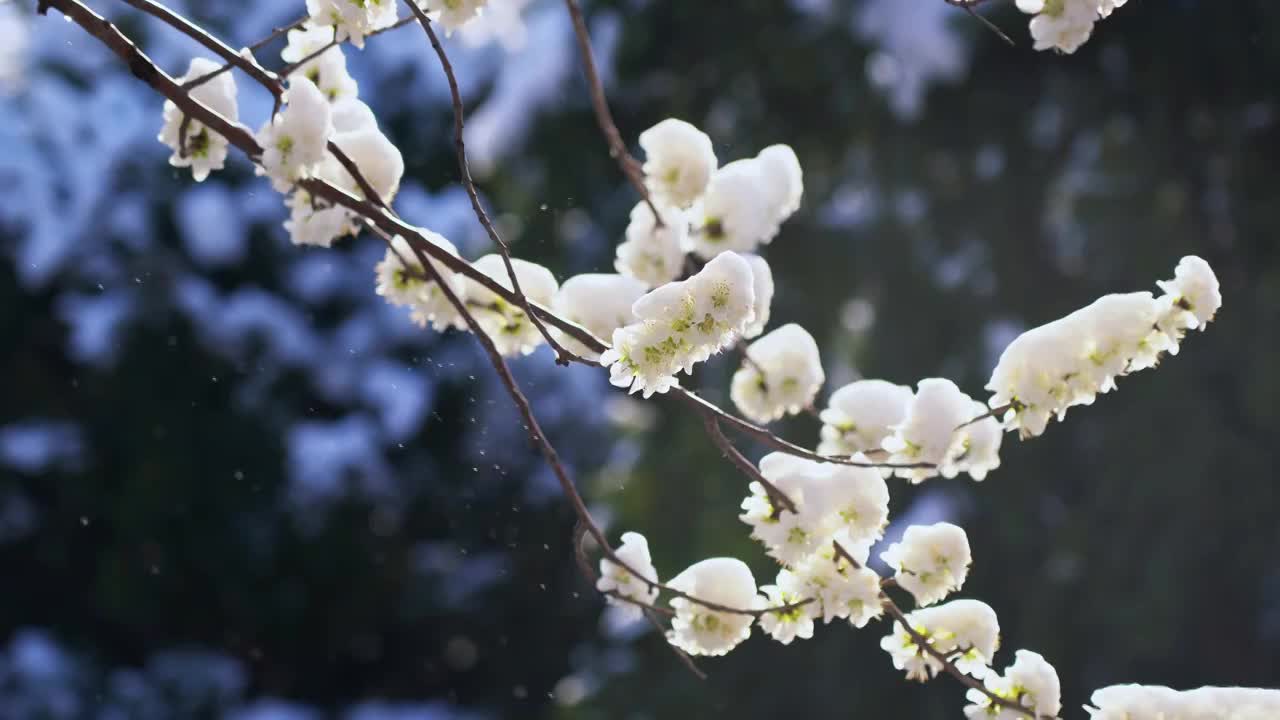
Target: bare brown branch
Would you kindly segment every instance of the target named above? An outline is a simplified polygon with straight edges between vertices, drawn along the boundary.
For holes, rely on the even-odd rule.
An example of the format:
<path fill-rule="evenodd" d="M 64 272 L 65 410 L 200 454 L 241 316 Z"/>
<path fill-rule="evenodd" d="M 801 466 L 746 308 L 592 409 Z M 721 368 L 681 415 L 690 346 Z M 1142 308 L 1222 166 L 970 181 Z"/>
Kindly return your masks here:
<path fill-rule="evenodd" d="M 744 474 L 750 479 L 760 484 L 767 493 L 774 508 L 773 517 L 777 518 L 783 510 L 796 514 L 798 510 L 793 500 L 767 478 L 748 460 L 737 449 L 725 435 L 714 417 L 706 416 L 704 422 L 707 433 L 722 453 L 726 457 Z"/>
<path fill-rule="evenodd" d="M 583 67 L 596 119 L 608 146 L 610 156 L 618 163 L 621 170 L 653 213 L 656 227 L 664 227 L 664 221 L 652 199 L 645 183 L 641 164 L 630 154 L 613 118 L 597 68 L 585 19 L 577 0 L 564 0 L 571 16 L 583 63 Z"/>
<path fill-rule="evenodd" d="M 454 118 L 454 143 L 461 179 L 479 221 L 494 244 L 498 247 L 519 305 L 556 354 L 556 364 L 567 365 L 577 357 L 565 349 L 555 340 L 543 322 L 534 311 L 522 290 L 512 261 L 509 247 L 497 231 L 480 201 L 469 167 L 464 140 L 465 110 L 457 80 L 451 63 L 425 12 L 412 0 L 405 0 L 405 4 L 409 7 L 423 29 L 439 59 L 450 89 Z"/>

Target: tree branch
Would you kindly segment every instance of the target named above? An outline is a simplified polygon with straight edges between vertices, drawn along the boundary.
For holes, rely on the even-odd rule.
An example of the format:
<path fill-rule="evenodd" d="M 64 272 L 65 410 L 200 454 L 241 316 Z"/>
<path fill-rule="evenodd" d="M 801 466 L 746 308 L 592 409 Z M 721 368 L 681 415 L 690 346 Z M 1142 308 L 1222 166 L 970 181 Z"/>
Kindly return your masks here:
<path fill-rule="evenodd" d="M 123 2 L 168 24 L 199 43 L 231 65 L 238 67 L 264 86 L 278 98 L 283 92 L 283 84 L 276 74 L 262 67 L 250 53 L 247 57 L 216 38 L 202 28 L 171 9 L 152 0 L 120 0 Z M 58 3 L 49 3 L 57 8 Z"/>
<path fill-rule="evenodd" d="M 572 19 L 579 48 L 582 56 L 584 73 L 586 78 L 596 119 L 608 146 L 610 156 L 618 163 L 621 170 L 653 213 L 656 227 L 664 227 L 664 221 L 652 199 L 644 180 L 642 166 L 629 152 L 612 116 L 594 58 L 588 29 L 582 12 L 577 0 L 564 0 Z"/>
<path fill-rule="evenodd" d="M 880 593 L 882 605 L 886 611 L 904 630 L 912 639 L 919 651 L 929 655 L 941 663 L 945 671 L 954 677 L 967 687 L 979 691 L 996 705 L 1015 711 L 1032 718 L 1038 718 L 1034 712 L 1018 703 L 1002 697 L 988 689 L 983 682 L 969 676 L 956 667 L 953 658 L 933 647 L 928 638 L 914 628 L 902 610 L 884 590 L 891 585 L 882 580 Z M 863 567 L 839 541 L 832 541 L 837 562 L 843 558 L 855 569 Z"/>
<path fill-rule="evenodd" d="M 737 449 L 724 434 L 715 418 L 706 415 L 704 422 L 707 433 L 723 454 L 750 479 L 760 484 L 765 490 L 773 507 L 773 516 L 776 520 L 784 509 L 797 515 L 798 509 L 794 502 L 779 488 L 769 480 L 748 460 Z"/>
<path fill-rule="evenodd" d="M 490 238 L 498 248 L 507 271 L 517 302 L 556 354 L 556 364 L 567 366 L 577 356 L 563 348 L 552 336 L 542 321 L 533 310 L 527 297 L 523 292 L 513 265 L 509 247 L 496 230 L 481 203 L 470 170 L 465 148 L 464 134 L 465 112 L 457 80 L 450 61 L 425 12 L 412 0 L 404 0 L 422 27 L 439 59 L 450 89 L 454 118 L 454 143 L 461 179 L 471 202 L 474 212 Z"/>

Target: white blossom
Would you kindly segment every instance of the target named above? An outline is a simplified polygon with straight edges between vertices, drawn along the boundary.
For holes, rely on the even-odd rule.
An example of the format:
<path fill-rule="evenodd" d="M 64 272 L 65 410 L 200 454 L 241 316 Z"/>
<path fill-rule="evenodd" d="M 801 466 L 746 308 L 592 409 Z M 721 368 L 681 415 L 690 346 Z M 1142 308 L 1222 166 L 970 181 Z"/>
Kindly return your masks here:
<path fill-rule="evenodd" d="M 744 253 L 753 251 L 777 231 L 771 197 L 761 165 L 753 159 L 731 162 L 714 173 L 694 216 L 697 226 L 689 236 L 690 249 L 701 258 L 712 258 L 724 251 Z"/>
<path fill-rule="evenodd" d="M 673 208 L 666 208 L 662 213 L 664 224 L 660 227 L 656 224 L 653 212 L 647 203 L 641 202 L 632 209 L 628 226 L 625 232 L 626 240 L 617 247 L 615 265 L 618 272 L 637 279 L 649 287 L 661 286 L 678 278 L 682 274 L 685 254 L 683 247 L 686 241 L 688 230 L 688 222 L 683 211 Z"/>
<path fill-rule="evenodd" d="M 666 634 L 670 643 L 692 655 L 724 655 L 749 637 L 753 615 L 711 609 L 697 602 L 681 597 L 673 597 L 669 603 L 675 611 L 671 630 Z M 754 578 L 749 568 L 738 559 L 719 557 L 703 560 L 689 567 L 669 582 L 669 586 L 693 597 L 728 608 L 749 610 L 761 608 L 763 604 L 757 593 Z"/>
<path fill-rule="evenodd" d="M 796 154 L 790 146 L 783 144 L 777 144 L 765 148 L 758 154 L 756 160 L 760 165 L 774 226 L 771 236 L 777 232 L 777 227 L 791 217 L 800 207 L 803 194 L 803 173 Z"/>
<path fill-rule="evenodd" d="M 1054 718 L 1061 710 L 1061 694 L 1059 678 L 1055 669 L 1040 654 L 1026 650 L 1018 650 L 1015 655 L 1015 662 L 1007 668 L 1003 675 L 989 674 L 984 681 L 985 688 L 1003 699 L 1031 711 L 1037 718 Z M 970 720 L 1019 720 L 1027 716 L 1023 713 L 994 703 L 988 695 L 976 689 L 970 689 L 965 696 L 973 703 L 965 708 L 966 717 Z"/>
<path fill-rule="evenodd" d="M 412 321 L 424 327 L 429 324 L 437 330 L 442 331 L 450 327 L 465 328 L 465 321 L 437 283 L 428 279 L 418 256 L 403 237 L 397 235 L 376 269 L 377 279 L 376 292 L 392 304 L 410 308 Z M 432 265 L 459 299 L 465 303 L 467 289 L 460 276 L 449 270 L 440 262 L 432 260 Z M 458 258 L 457 248 L 442 236 L 424 228 L 416 229 L 430 243 Z"/>
<path fill-rule="evenodd" d="M 939 473 L 942 466 L 948 465 L 953 457 L 963 452 L 963 439 L 957 429 L 981 413 L 974 413 L 974 401 L 949 380 L 941 378 L 929 378 L 919 381 L 916 393 L 908 405 L 903 420 L 893 427 L 893 433 L 882 441 L 882 448 L 890 453 L 889 462 L 897 464 L 930 463 L 940 468 L 916 468 L 895 470 L 896 474 L 917 483 Z"/>
<path fill-rule="evenodd" d="M 297 180 L 310 176 L 325 156 L 328 138 L 332 132 L 330 105 L 319 89 L 307 77 L 295 77 L 289 81 L 288 89 L 284 95 L 285 107 L 265 124 L 256 137 L 263 150 L 261 165 L 257 172 L 268 176 L 276 190 L 286 193 Z"/>
<path fill-rule="evenodd" d="M 393 24 L 397 18 L 398 0 L 307 0 L 306 5 L 312 26 L 333 26 L 336 39 L 340 42 L 349 39 L 356 47 L 363 48 L 365 36 L 376 30 Z"/>
<path fill-rule="evenodd" d="M 739 518 L 752 527 L 752 536 L 764 545 L 768 554 L 784 565 L 797 566 L 812 555 L 829 551 L 837 538 L 851 552 L 856 546 L 862 552 L 881 536 L 889 514 L 889 494 L 883 478 L 875 469 L 818 462 L 780 452 L 765 455 L 758 464 L 761 475 L 781 492 L 795 507 L 794 511 L 778 506 L 760 482 L 749 484 L 751 494 L 740 504 L 744 512 Z"/>
<path fill-rule="evenodd" d="M 581 274 L 570 278 L 563 283 L 553 298 L 552 309 L 560 317 L 580 325 L 597 338 L 610 339 L 616 329 L 635 322 L 632 306 L 645 292 L 645 286 L 639 281 L 627 276 L 614 274 Z M 553 330 L 557 339 L 566 349 L 575 354 L 596 359 L 599 355 L 589 350 L 580 342 L 562 331 Z"/>
<path fill-rule="evenodd" d="M 729 344 L 752 318 L 754 298 L 752 271 L 749 264 L 737 254 L 725 253 L 707 264 L 691 278 L 658 287 L 637 300 L 632 309 L 638 321 L 614 331 L 611 349 L 601 356 L 601 363 L 610 368 L 611 383 L 648 396 L 666 391 L 677 383 L 675 376 L 680 370 L 690 371 L 692 367 Z"/>
<path fill-rule="evenodd" d="M 699 226 L 690 234 L 689 245 L 691 250 L 702 258 L 710 258 L 723 251 L 751 252 L 761 244 L 768 244 L 777 234 L 781 224 L 799 208 L 803 191 L 802 171 L 794 151 L 787 145 L 773 145 L 764 149 L 755 157 L 732 162 L 722 167 L 713 174 L 695 214 L 695 220 L 700 219 Z"/>
<path fill-rule="evenodd" d="M 846 558 L 837 556 L 833 545 L 825 546 L 790 570 L 804 587 L 802 594 L 816 599 L 812 614 L 828 623 L 835 619 L 845 619 L 854 627 L 861 628 L 883 613 L 881 594 L 880 575 L 865 566 L 869 545 L 847 542 L 841 537 L 841 546 L 860 563 L 855 568 Z"/>
<path fill-rule="evenodd" d="M 191 167 L 193 179 L 199 182 L 207 178 L 210 172 L 224 167 L 228 146 L 228 140 L 193 118 L 184 124 L 186 116 L 172 101 L 166 100 L 162 109 L 163 125 L 157 138 L 173 151 L 168 162 L 175 167 Z M 237 89 L 233 73 L 223 72 L 190 90 L 190 97 L 231 122 L 238 121 Z M 218 70 L 221 66 L 212 60 L 197 57 L 191 60 L 187 73 L 176 80 L 180 85 Z"/>
<path fill-rule="evenodd" d="M 334 28 L 327 26 L 311 26 L 288 31 L 286 47 L 281 51 L 281 59 L 291 64 L 310 58 L 298 65 L 289 76 L 290 80 L 299 77 L 304 77 L 314 83 L 325 97 L 332 103 L 355 98 L 358 92 L 358 84 L 348 72 L 346 58 L 340 46 L 336 45 L 322 51 L 334 39 Z"/>
<path fill-rule="evenodd" d="M 330 110 L 335 132 L 328 139 L 343 151 L 384 202 L 390 203 L 398 190 L 404 170 L 403 159 L 398 149 L 381 133 L 367 108 L 358 100 L 351 99 L 335 104 Z M 298 187 L 285 201 L 291 211 L 289 220 L 284 224 L 295 244 L 328 247 L 339 237 L 357 232 L 356 216 L 343 207 L 329 205 Z M 365 198 L 365 192 L 332 153 L 326 153 L 313 172 L 315 176 L 361 198 Z"/>
<path fill-rule="evenodd" d="M 390 203 L 398 190 L 404 171 L 403 158 L 399 150 L 377 127 L 366 127 L 354 130 L 336 133 L 330 138 L 350 159 L 384 202 Z M 317 174 L 358 197 L 364 198 L 364 193 L 356 180 L 329 154 Z"/>
<path fill-rule="evenodd" d="M 1098 0 L 1098 7 L 1099 15 L 1103 18 L 1109 17 L 1114 10 L 1125 5 L 1128 0 Z"/>
<path fill-rule="evenodd" d="M 952 656 L 959 651 L 959 657 L 953 661 L 957 669 L 981 680 L 990 672 L 989 663 L 999 645 L 999 626 L 996 614 L 988 605 L 976 600 L 962 599 L 908 613 L 905 617 L 910 627 L 931 647 L 944 656 Z M 895 668 L 906 671 L 908 680 L 926 681 L 942 670 L 943 665 L 935 656 L 922 649 L 903 625 L 895 621 L 893 631 L 881 640 L 881 647 L 890 654 Z"/>
<path fill-rule="evenodd" d="M 660 205 L 687 209 L 703 194 L 718 163 L 710 138 L 690 123 L 669 117 L 643 132 L 639 135 L 639 143 L 647 156 L 643 168 L 646 186 L 653 197 Z"/>
<path fill-rule="evenodd" d="M 966 472 L 976 481 L 982 481 L 989 472 L 1000 467 L 999 453 L 1003 439 L 1003 428 L 997 419 L 989 414 L 988 408 L 981 402 L 971 401 L 969 413 L 970 418 L 983 418 L 979 420 L 969 420 L 956 430 L 946 458 L 939 468 L 940 474 L 950 479 L 961 472 Z"/>
<path fill-rule="evenodd" d="M 843 533 L 846 548 L 850 543 L 867 546 L 881 539 L 889 518 L 890 494 L 883 475 L 873 468 L 836 464 L 825 464 L 829 467 L 830 479 L 827 485 L 824 501 L 828 509 L 835 516 L 830 521 L 837 534 Z M 855 459 L 866 461 L 865 456 L 855 455 Z"/>
<path fill-rule="evenodd" d="M 1207 262 L 1196 256 L 1186 256 L 1181 259 L 1175 270 L 1175 277 L 1170 280 L 1157 282 L 1158 287 L 1166 294 L 1161 298 L 1166 315 L 1160 319 L 1160 327 L 1180 340 L 1182 331 L 1193 329 L 1205 330 L 1222 304 L 1219 281 Z M 1170 351 L 1176 354 L 1176 343 Z"/>
<path fill-rule="evenodd" d="M 464 281 L 468 306 L 474 318 L 504 356 L 529 355 L 546 340 L 519 304 L 509 302 L 475 280 L 466 277 Z M 525 297 L 532 303 L 550 307 L 558 286 L 553 274 L 543 266 L 513 257 L 511 263 Z M 473 267 L 506 289 L 512 290 L 511 281 L 503 257 L 490 253 L 474 262 Z"/>
<path fill-rule="evenodd" d="M 774 283 L 770 266 L 764 258 L 756 254 L 744 254 L 743 256 L 751 266 L 753 277 L 754 301 L 754 318 L 744 329 L 741 336 L 745 339 L 753 339 L 762 334 L 767 326 L 771 312 L 771 304 L 774 292 Z"/>
<path fill-rule="evenodd" d="M 813 636 L 815 602 L 810 602 L 803 605 L 779 612 L 764 613 L 759 620 L 761 629 L 782 644 L 788 644 L 795 638 L 809 639 Z M 783 568 L 778 574 L 774 585 L 761 586 L 760 591 L 765 595 L 761 604 L 766 607 L 782 607 L 796 604 L 809 598 L 804 593 L 806 589 L 804 583 L 796 576 Z"/>
<path fill-rule="evenodd" d="M 731 399 L 744 416 L 758 423 L 767 423 L 789 414 L 795 414 L 812 403 L 825 379 L 817 344 L 809 332 L 797 324 L 786 324 L 761 337 L 746 348 L 743 363 L 733 377 L 731 387 Z"/>
<path fill-rule="evenodd" d="M 356 233 L 355 217 L 345 208 L 334 206 L 320 206 L 305 190 L 297 189 L 286 198 L 285 203 L 290 210 L 290 218 L 284 222 L 284 228 L 289 232 L 291 242 L 296 245 L 323 247 L 331 247 L 333 241 L 343 236 Z"/>
<path fill-rule="evenodd" d="M 752 527 L 751 536 L 761 542 L 769 555 L 785 565 L 793 565 L 829 544 L 834 527 L 830 519 L 834 512 L 827 504 L 828 485 L 831 480 L 830 466 L 776 451 L 763 457 L 759 464 L 761 475 L 780 491 L 795 507 L 795 512 L 778 506 L 760 482 L 753 482 L 749 484 L 750 495 L 740 504 L 744 512 L 739 518 Z"/>
<path fill-rule="evenodd" d="M 1099 15 L 1100 3 L 1108 0 L 1018 0 L 1017 5 L 1023 12 L 1035 15 L 1030 22 L 1030 30 L 1036 50 L 1052 49 L 1065 53 L 1073 53 L 1088 40 Z"/>
<path fill-rule="evenodd" d="M 379 131 L 376 125 L 358 125 L 356 129 L 340 131 L 334 121 L 334 132 L 329 139 L 345 153 L 376 192 L 389 204 L 398 189 L 404 169 L 403 160 L 398 149 Z M 330 247 L 333 241 L 358 230 L 355 214 L 343 207 L 330 205 L 300 188 L 295 188 L 285 201 L 290 210 L 290 218 L 284 224 L 294 244 Z M 314 169 L 315 176 L 361 198 L 365 196 L 364 190 L 331 153 L 326 153 Z M 355 99 L 334 105 L 330 110 L 331 122 L 343 115 L 344 128 L 349 121 L 361 122 L 363 104 Z"/>
<path fill-rule="evenodd" d="M 892 434 L 892 428 L 903 421 L 914 395 L 911 388 L 881 380 L 874 379 L 856 381 L 837 389 L 828 400 L 828 407 L 819 414 L 823 424 L 818 452 L 827 455 L 851 455 L 855 453 L 879 450 L 885 438 Z"/>
<path fill-rule="evenodd" d="M 489 0 L 416 0 L 421 7 L 426 10 L 431 19 L 444 27 L 448 36 L 472 19 L 479 17 L 489 3 Z"/>
<path fill-rule="evenodd" d="M 1094 720 L 1270 720 L 1280 716 L 1280 690 L 1236 687 L 1203 687 L 1186 691 L 1177 691 L 1163 686 L 1117 685 L 1096 690 L 1091 697 L 1091 705 L 1085 708 Z"/>
<path fill-rule="evenodd" d="M 626 532 L 621 535 L 622 542 L 615 551 L 617 558 L 643 577 L 638 577 L 625 568 L 607 558 L 600 559 L 600 574 L 595 587 L 601 593 L 613 593 L 646 605 L 651 605 L 656 601 L 659 591 L 645 580 L 657 581 L 658 577 L 650 556 L 648 542 L 644 535 L 634 532 Z M 635 620 L 641 619 L 643 610 L 639 605 L 606 594 L 606 602 L 616 606 L 625 617 Z"/>
<path fill-rule="evenodd" d="M 942 522 L 927 526 L 915 525 L 907 527 L 900 542 L 891 544 L 880 558 L 895 571 L 895 579 L 900 587 L 911 593 L 919 606 L 932 605 L 963 586 L 972 557 L 967 535 L 963 529 L 953 524 Z"/>
<path fill-rule="evenodd" d="M 345 98 L 334 102 L 331 109 L 331 118 L 335 133 L 344 133 L 372 128 L 376 130 L 377 124 L 376 119 L 371 109 L 362 101 L 356 98 Z"/>

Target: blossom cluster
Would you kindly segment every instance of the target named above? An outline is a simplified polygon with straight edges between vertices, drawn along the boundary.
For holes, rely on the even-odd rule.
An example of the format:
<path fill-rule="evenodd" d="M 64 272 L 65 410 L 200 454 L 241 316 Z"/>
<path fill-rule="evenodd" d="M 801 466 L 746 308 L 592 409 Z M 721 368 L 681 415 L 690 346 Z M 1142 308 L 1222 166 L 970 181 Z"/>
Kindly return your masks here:
<path fill-rule="evenodd" d="M 1023 12 L 1034 16 L 1030 22 L 1030 30 L 1036 51 L 1051 49 L 1068 54 L 1073 53 L 1089 39 L 1098 20 L 1107 18 L 1117 8 L 1124 5 L 1128 0 L 1017 0 L 1017 5 Z"/>
<path fill-rule="evenodd" d="M 764 544 L 767 553 L 782 565 L 774 584 L 792 596 L 814 599 L 792 617 L 771 618 L 771 626 L 765 627 L 775 638 L 786 642 L 788 634 L 810 637 L 815 618 L 828 623 L 839 617 L 860 628 L 881 613 L 879 575 L 865 566 L 870 547 L 881 538 L 889 516 L 889 492 L 883 476 L 874 469 L 817 462 L 777 452 L 760 459 L 759 473 L 770 486 L 754 481 L 749 486 L 751 493 L 742 503 L 741 520 L 752 528 L 752 537 Z M 778 493 L 785 497 L 791 507 L 783 507 Z"/>
<path fill-rule="evenodd" d="M 743 364 L 733 377 L 731 387 L 731 399 L 744 416 L 759 423 L 766 423 L 789 414 L 794 414 L 811 405 L 825 380 L 825 375 L 820 361 L 818 345 L 810 333 L 797 324 L 788 324 L 775 329 L 749 345 L 745 350 Z"/>
<path fill-rule="evenodd" d="M 895 668 L 906 671 L 909 680 L 925 681 L 937 675 L 943 668 L 941 657 L 950 657 L 955 667 L 966 674 L 981 679 L 990 672 L 989 665 L 1000 643 L 999 624 L 995 611 L 982 601 L 969 599 L 959 599 L 944 604 L 920 609 L 905 615 L 906 627 L 900 622 L 894 622 L 893 631 L 882 639 L 881 646 L 891 657 Z M 926 651 L 922 644 L 931 648 L 933 652 Z"/>
<path fill-rule="evenodd" d="M 803 189 L 802 171 L 794 151 L 787 145 L 775 145 L 766 148 L 753 158 L 738 160 L 720 167 L 710 138 L 692 124 L 676 119 L 667 119 L 640 134 L 640 144 L 647 156 L 643 167 L 647 186 L 652 198 L 665 208 L 664 221 L 692 225 L 686 236 L 687 249 L 707 260 L 724 251 L 753 252 L 759 245 L 771 242 L 782 224 L 799 208 Z"/>
<path fill-rule="evenodd" d="M 337 41 L 348 41 L 359 48 L 363 48 L 365 37 L 394 24 L 398 19 L 399 0 L 306 0 L 307 12 L 312 25 L 318 27 L 332 27 Z M 430 19 L 443 25 L 447 33 L 451 33 L 483 12 L 489 0 L 414 0 L 417 5 L 427 12 Z"/>
<path fill-rule="evenodd" d="M 989 673 L 983 678 L 985 690 L 1014 705 L 1028 710 L 1038 718 L 1055 718 L 1061 710 L 1061 692 L 1060 681 L 1056 671 L 1040 654 L 1026 650 L 1018 650 L 1015 654 L 1015 660 L 1003 674 Z M 970 720 L 992 719 L 999 720 L 1016 720 L 1022 715 L 1009 708 L 995 703 L 989 695 L 977 689 L 969 689 L 967 697 L 972 703 L 965 708 L 966 717 Z"/>
<path fill-rule="evenodd" d="M 613 331 L 612 348 L 601 356 L 600 363 L 610 368 L 612 384 L 649 395 L 666 391 L 677 384 L 676 374 L 680 371 L 690 372 L 694 365 L 705 360 L 732 342 L 754 317 L 754 281 L 750 264 L 736 253 L 728 252 L 716 257 L 689 279 L 667 283 L 645 294 L 635 302 L 631 309 L 637 321 Z"/>
<path fill-rule="evenodd" d="M 927 526 L 910 526 L 905 530 L 901 541 L 894 543 L 881 555 L 881 559 L 896 572 L 895 579 L 898 585 L 912 594 L 919 606 L 926 606 L 938 602 L 952 592 L 960 589 L 966 579 L 971 561 L 971 552 L 967 536 L 963 529 L 953 524 L 942 522 Z"/>
<path fill-rule="evenodd" d="M 1023 333 L 1004 350 L 985 389 L 993 393 L 988 404 L 993 408 L 1007 408 L 1004 418 L 1005 428 L 1018 430 L 1023 438 L 1040 435 L 1052 416 L 1062 419 L 1070 407 L 1091 404 L 1098 394 L 1113 390 L 1118 377 L 1156 366 L 1164 353 L 1175 354 L 1186 331 L 1206 328 L 1222 303 L 1218 281 L 1208 263 L 1196 256 L 1186 256 L 1179 262 L 1173 279 L 1157 283 L 1164 294 L 1157 298 L 1148 292 L 1107 295 L 1068 316 Z"/>
<path fill-rule="evenodd" d="M 642 534 L 628 531 L 621 536 L 621 543 L 614 554 L 625 566 L 606 558 L 600 561 L 600 575 L 595 586 L 599 592 L 605 593 L 607 602 L 617 607 L 625 618 L 639 619 L 643 606 L 650 605 L 657 599 L 658 591 L 649 581 L 657 582 L 657 574 L 652 562 L 647 540 Z"/>
<path fill-rule="evenodd" d="M 1091 706 L 1086 706 L 1093 720 L 1195 720 L 1208 719 L 1239 720 L 1265 720 L 1280 716 L 1280 690 L 1232 687 L 1203 687 L 1187 691 L 1177 691 L 1166 687 L 1129 684 L 1112 686 L 1096 690 L 1091 697 Z"/>
<path fill-rule="evenodd" d="M 962 472 L 979 481 L 1000 465 L 999 455 L 1003 431 L 998 420 L 990 416 L 987 407 L 964 393 L 952 381 L 941 378 L 926 378 L 918 383 L 917 390 L 880 380 L 859 380 L 840 388 L 832 394 L 820 417 L 823 422 L 819 453 L 834 455 L 871 454 L 884 458 L 896 474 L 917 483 L 937 475 L 951 478 Z"/>
<path fill-rule="evenodd" d="M 452 327 L 464 327 L 464 321 L 443 290 L 429 277 L 420 257 L 403 237 L 395 236 L 383 259 L 376 267 L 377 282 L 375 291 L 391 304 L 410 308 L 413 321 L 424 327 L 430 325 L 439 331 Z M 431 263 L 433 267 L 457 297 L 465 301 L 468 286 L 458 276 L 437 263 Z M 456 248 L 447 239 L 425 228 L 417 228 L 418 232 L 428 241 L 454 256 L 458 255 Z"/>

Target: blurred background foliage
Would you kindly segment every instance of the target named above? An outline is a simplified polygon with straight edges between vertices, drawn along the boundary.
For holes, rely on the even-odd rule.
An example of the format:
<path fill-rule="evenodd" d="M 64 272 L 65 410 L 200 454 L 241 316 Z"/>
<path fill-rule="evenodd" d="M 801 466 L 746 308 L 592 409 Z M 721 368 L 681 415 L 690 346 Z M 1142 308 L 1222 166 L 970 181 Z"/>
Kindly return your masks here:
<path fill-rule="evenodd" d="M 445 718 L 960 717 L 963 691 L 947 677 L 922 688 L 904 683 L 877 645 L 886 628 L 820 627 L 816 639 L 783 647 L 759 636 L 694 679 L 650 630 L 618 626 L 573 566 L 570 514 L 471 338 L 422 333 L 372 294 L 379 242 L 365 237 L 329 252 L 289 246 L 279 200 L 240 158 L 204 186 L 167 167 L 155 136 L 161 104 L 80 31 L 19 2 L 0 11 L 0 144 L 0 337 L 0 718 Z M 1007 438 L 1002 467 L 984 482 L 892 483 L 895 517 L 915 521 L 954 520 L 968 529 L 976 561 L 965 591 L 999 611 L 1006 650 L 1035 648 L 1059 668 L 1070 718 L 1094 687 L 1115 683 L 1280 685 L 1280 410 L 1280 184 L 1280 7 L 1259 1 L 1134 0 L 1098 26 L 1094 39 L 1073 57 L 1031 52 L 1023 15 L 995 0 L 986 13 L 1018 42 L 1013 48 L 941 0 L 743 0 L 733 3 L 602 0 L 586 4 L 619 125 L 628 138 L 668 115 L 688 119 L 711 133 L 723 162 L 790 142 L 805 168 L 805 206 L 766 251 L 779 286 L 772 325 L 799 321 L 819 338 L 831 388 L 862 376 L 908 383 L 940 374 L 978 397 L 999 352 L 1018 333 L 1112 292 L 1150 288 L 1190 252 L 1217 268 L 1226 302 L 1218 321 L 1155 372 L 1140 374 L 1030 444 Z M 471 143 L 483 190 L 519 254 L 568 275 L 609 269 L 634 198 L 595 129 L 563 7 L 555 0 L 492 0 L 523 12 L 523 23 L 449 41 L 473 111 Z M 703 556 L 736 555 L 769 578 L 769 564 L 735 516 L 745 483 L 706 441 L 698 422 L 670 401 L 628 402 L 589 369 L 558 370 L 544 351 L 514 364 L 548 429 L 611 532 L 634 528 L 650 536 L 658 569 L 668 577 Z M 489 251 L 456 183 L 444 82 L 420 33 L 409 27 L 347 52 L 365 98 L 407 156 L 401 214 L 454 240 L 470 259 Z M 247 44 L 301 13 L 302 3 L 175 3 L 234 43 Z M 99 1 L 170 72 L 181 72 L 195 48 L 149 20 Z M 707 363 L 688 384 L 725 403 L 732 357 Z M 242 118 L 256 127 L 270 102 L 242 79 Z M 817 441 L 815 421 L 780 422 L 779 433 L 808 445 Z"/>

